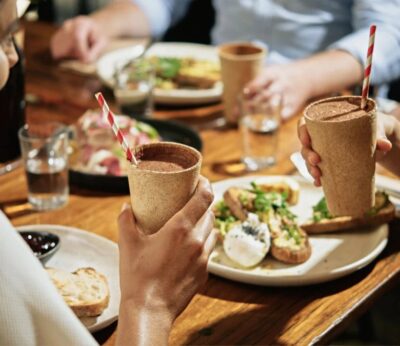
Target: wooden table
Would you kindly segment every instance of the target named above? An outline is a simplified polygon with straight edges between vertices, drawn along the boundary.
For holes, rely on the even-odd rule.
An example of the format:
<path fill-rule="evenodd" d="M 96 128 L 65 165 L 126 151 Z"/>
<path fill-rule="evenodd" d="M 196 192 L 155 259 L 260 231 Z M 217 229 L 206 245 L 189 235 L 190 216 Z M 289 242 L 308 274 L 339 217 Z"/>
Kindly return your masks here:
<path fill-rule="evenodd" d="M 389 244 L 379 259 L 365 268 L 345 278 L 324 284 L 297 288 L 258 287 L 229 281 L 211 275 L 205 288 L 197 295 L 176 322 L 170 337 L 170 344 L 304 344 L 328 342 L 371 306 L 375 299 L 398 281 L 400 270 L 400 244 L 398 233 L 399 223 L 392 223 Z M 49 36 L 54 29 L 50 26 L 38 23 L 28 23 L 26 33 L 27 81 L 27 92 L 35 97 L 36 102 L 27 107 L 27 121 L 42 121 L 50 119 L 72 124 L 87 108 L 96 106 L 93 94 L 102 88 L 97 79 L 79 76 L 59 69 L 49 58 L 48 47 Z M 122 203 L 129 201 L 129 195 L 117 195 L 88 191 L 72 186 L 69 204 L 61 209 L 49 212 L 33 212 L 27 205 L 27 192 L 23 169 L 19 169 L 0 178 L 0 206 L 15 225 L 46 223 L 59 224 L 81 228 L 117 241 L 116 219 Z M 205 128 L 200 132 L 204 143 L 204 162 L 202 172 L 212 182 L 242 173 L 237 163 L 240 157 L 240 137 L 236 129 L 208 129 L 198 119 L 195 126 Z M 300 148 L 296 136 L 296 118 L 282 125 L 277 165 L 258 174 L 290 174 L 295 172 L 288 155 Z M 101 343 L 113 346 L 115 339 L 115 324 L 96 336 Z M 208 109 L 180 110 L 178 116 L 186 113 L 194 118 L 198 115 L 217 112 L 221 108 L 217 105 Z M 159 117 L 171 116 L 175 112 L 162 110 L 155 114 Z"/>

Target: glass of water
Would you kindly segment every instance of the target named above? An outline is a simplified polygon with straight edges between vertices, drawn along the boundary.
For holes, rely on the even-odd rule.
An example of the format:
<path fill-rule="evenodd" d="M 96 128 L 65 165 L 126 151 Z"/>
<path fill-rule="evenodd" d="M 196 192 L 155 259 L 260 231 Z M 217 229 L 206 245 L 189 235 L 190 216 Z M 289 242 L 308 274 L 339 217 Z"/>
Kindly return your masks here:
<path fill-rule="evenodd" d="M 57 208 L 67 204 L 69 192 L 68 177 L 68 134 L 67 127 L 59 123 L 46 123 L 26 125 L 19 130 L 19 138 L 26 176 L 28 188 L 28 200 L 35 210 L 48 210 Z"/>
<path fill-rule="evenodd" d="M 130 116 L 134 118 L 148 117 L 152 115 L 153 109 L 153 96 L 154 74 L 154 70 L 149 60 L 139 58 L 121 66 L 116 66 L 114 78 L 115 79 L 114 94 L 118 104 L 122 113 Z"/>
<path fill-rule="evenodd" d="M 276 163 L 276 154 L 278 146 L 278 133 L 280 125 L 281 111 L 281 97 L 276 96 L 270 102 L 254 99 L 249 100 L 243 97 L 240 98 L 241 112 L 241 119 L 239 125 L 243 143 L 243 151 L 242 162 L 246 165 L 246 169 L 250 171 L 254 171 L 269 167 Z"/>

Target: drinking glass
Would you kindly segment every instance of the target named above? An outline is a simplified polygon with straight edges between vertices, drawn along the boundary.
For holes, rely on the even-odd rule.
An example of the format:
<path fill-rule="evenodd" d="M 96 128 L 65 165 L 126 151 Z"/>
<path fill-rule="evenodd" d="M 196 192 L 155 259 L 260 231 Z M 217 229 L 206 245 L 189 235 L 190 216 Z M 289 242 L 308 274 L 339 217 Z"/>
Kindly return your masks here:
<path fill-rule="evenodd" d="M 140 58 L 120 66 L 116 66 L 115 73 L 115 79 L 114 94 L 118 104 L 122 113 L 130 116 L 134 118 L 148 117 L 152 115 L 153 109 L 153 96 L 154 74 L 154 70 L 150 62 L 145 59 Z"/>
<path fill-rule="evenodd" d="M 243 152 L 242 161 L 245 165 L 247 170 L 254 171 L 269 167 L 276 163 L 276 153 L 278 145 L 278 133 L 280 125 L 281 103 L 281 97 L 276 96 L 272 101 L 265 101 L 254 99 L 249 100 L 242 96 L 240 97 L 241 113 L 241 117 L 239 125 L 243 143 Z"/>
<path fill-rule="evenodd" d="M 68 179 L 68 134 L 67 127 L 59 123 L 52 123 L 46 123 L 26 125 L 19 130 L 19 138 L 22 156 L 24 164 L 28 188 L 28 200 L 35 210 L 48 210 L 57 208 L 67 204 L 69 192 Z"/>

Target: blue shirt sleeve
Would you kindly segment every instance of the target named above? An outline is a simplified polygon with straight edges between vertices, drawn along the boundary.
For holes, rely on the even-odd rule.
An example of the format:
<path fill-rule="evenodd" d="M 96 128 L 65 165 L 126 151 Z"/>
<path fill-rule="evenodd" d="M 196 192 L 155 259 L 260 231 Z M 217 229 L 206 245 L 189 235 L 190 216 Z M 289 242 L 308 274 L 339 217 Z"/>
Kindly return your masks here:
<path fill-rule="evenodd" d="M 344 37 L 330 46 L 331 49 L 339 49 L 347 51 L 351 54 L 364 65 L 365 64 L 368 45 L 369 27 L 372 24 L 376 24 L 377 28 L 375 36 L 375 44 L 373 56 L 373 65 L 371 77 L 372 84 L 381 84 L 391 81 L 400 77 L 400 0 L 387 0 L 383 1 L 371 0 L 355 0 L 352 11 L 353 15 L 353 23 L 354 32 Z"/>
<path fill-rule="evenodd" d="M 152 36 L 156 38 L 160 38 L 167 30 L 167 29 L 184 15 L 191 0 L 132 0 L 143 12 L 148 19 L 149 20 Z"/>

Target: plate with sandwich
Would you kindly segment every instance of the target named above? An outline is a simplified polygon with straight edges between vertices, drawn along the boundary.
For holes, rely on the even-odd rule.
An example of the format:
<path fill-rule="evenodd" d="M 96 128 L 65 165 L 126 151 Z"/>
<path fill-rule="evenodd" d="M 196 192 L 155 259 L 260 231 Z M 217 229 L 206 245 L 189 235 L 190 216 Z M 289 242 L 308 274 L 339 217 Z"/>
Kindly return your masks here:
<path fill-rule="evenodd" d="M 222 94 L 222 84 L 220 76 L 220 69 L 218 55 L 215 47 L 205 45 L 189 43 L 174 43 L 156 43 L 149 47 L 144 54 L 145 61 L 153 66 L 155 73 L 154 96 L 155 102 L 165 104 L 206 104 L 220 101 Z M 138 57 L 137 51 L 130 47 L 111 52 L 102 56 L 97 63 L 97 74 L 103 83 L 114 90 L 115 83 L 116 68 L 122 69 L 125 71 L 129 70 L 130 62 Z M 133 88 L 135 83 L 131 83 Z"/>
<path fill-rule="evenodd" d="M 215 199 L 212 207 L 216 215 L 215 226 L 219 235 L 218 243 L 210 258 L 209 265 L 209 272 L 228 279 L 252 284 L 270 286 L 298 286 L 321 283 L 339 278 L 362 268 L 375 259 L 385 248 L 388 238 L 388 222 L 394 218 L 394 207 L 385 193 L 377 192 L 377 204 L 361 219 L 343 218 L 334 218 L 327 211 L 322 189 L 318 189 L 301 177 L 275 176 L 255 176 L 224 180 L 213 184 Z"/>
<path fill-rule="evenodd" d="M 117 244 L 107 239 L 92 233 L 75 228 L 57 225 L 27 225 L 17 228 L 18 231 L 42 231 L 57 235 L 60 240 L 60 248 L 48 261 L 45 266 L 46 271 L 57 289 L 67 304 L 90 332 L 95 332 L 106 327 L 118 319 L 120 298 L 119 281 L 119 258 Z"/>

